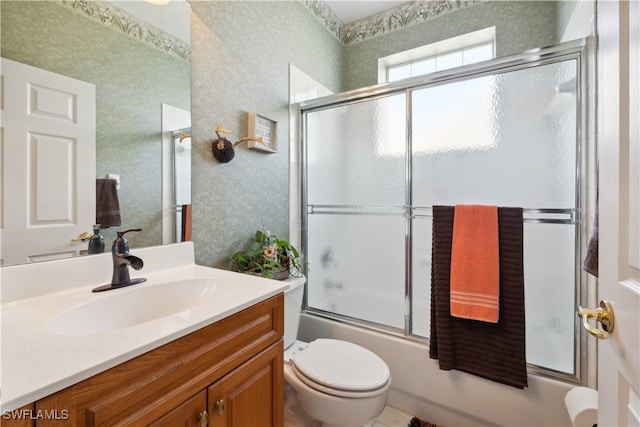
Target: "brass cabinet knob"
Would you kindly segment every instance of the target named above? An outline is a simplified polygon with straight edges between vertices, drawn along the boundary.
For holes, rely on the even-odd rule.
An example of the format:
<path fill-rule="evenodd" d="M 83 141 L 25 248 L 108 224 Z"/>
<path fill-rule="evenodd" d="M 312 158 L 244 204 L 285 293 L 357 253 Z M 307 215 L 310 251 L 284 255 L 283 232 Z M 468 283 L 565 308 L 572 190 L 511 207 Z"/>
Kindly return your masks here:
<path fill-rule="evenodd" d="M 614 328 L 614 319 L 613 310 L 610 303 L 606 301 L 600 301 L 600 307 L 596 308 L 584 308 L 580 306 L 578 307 L 577 314 L 582 320 L 583 327 L 592 335 L 599 339 L 607 339 L 610 332 L 612 332 Z M 596 322 L 600 322 L 602 326 L 602 330 L 591 326 L 588 322 L 590 318 L 595 318 Z"/>
<path fill-rule="evenodd" d="M 199 413 L 198 418 L 201 427 L 207 427 L 208 425 L 208 415 L 207 411 L 203 411 L 205 412 Z"/>
<path fill-rule="evenodd" d="M 217 411 L 219 415 L 222 415 L 224 412 L 225 406 L 224 401 L 223 399 L 219 399 L 221 400 L 215 402 L 214 407 Z"/>

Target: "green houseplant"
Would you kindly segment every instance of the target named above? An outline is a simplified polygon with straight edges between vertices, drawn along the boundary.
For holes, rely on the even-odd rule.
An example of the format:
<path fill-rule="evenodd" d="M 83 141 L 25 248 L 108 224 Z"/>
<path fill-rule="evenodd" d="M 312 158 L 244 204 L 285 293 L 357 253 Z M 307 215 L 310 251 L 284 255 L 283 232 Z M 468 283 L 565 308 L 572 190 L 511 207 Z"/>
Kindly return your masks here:
<path fill-rule="evenodd" d="M 297 276 L 301 275 L 301 266 L 298 250 L 287 241 L 279 239 L 268 232 L 257 231 L 253 241 L 249 249 L 234 253 L 229 259 L 234 270 L 240 272 L 278 280 L 286 279 L 290 276 Z"/>

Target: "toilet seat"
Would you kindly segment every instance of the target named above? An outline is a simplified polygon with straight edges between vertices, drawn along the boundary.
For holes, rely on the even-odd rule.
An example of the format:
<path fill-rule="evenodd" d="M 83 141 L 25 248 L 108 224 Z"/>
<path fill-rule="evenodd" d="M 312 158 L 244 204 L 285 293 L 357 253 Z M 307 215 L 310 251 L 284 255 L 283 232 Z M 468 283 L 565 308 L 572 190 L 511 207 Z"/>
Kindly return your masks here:
<path fill-rule="evenodd" d="M 368 397 L 377 395 L 388 385 L 390 378 L 389 368 L 383 360 L 375 354 L 361 346 L 345 341 L 330 339 L 319 339 L 312 342 L 305 348 L 293 354 L 290 360 L 290 365 L 293 371 L 300 380 L 310 387 L 328 394 L 344 397 Z"/>

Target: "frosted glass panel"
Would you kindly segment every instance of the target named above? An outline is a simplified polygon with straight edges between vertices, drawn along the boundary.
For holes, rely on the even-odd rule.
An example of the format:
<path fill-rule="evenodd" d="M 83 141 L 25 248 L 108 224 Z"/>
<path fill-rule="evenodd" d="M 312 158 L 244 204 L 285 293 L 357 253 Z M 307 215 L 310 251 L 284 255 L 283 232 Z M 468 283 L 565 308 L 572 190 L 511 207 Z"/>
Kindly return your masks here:
<path fill-rule="evenodd" d="M 310 266 L 308 274 L 308 282 L 314 286 L 308 286 L 308 306 L 356 318 L 399 328 L 404 328 L 404 245 L 405 221 L 403 217 L 370 217 L 359 215 L 310 215 L 308 230 L 308 258 Z"/>
<path fill-rule="evenodd" d="M 576 97 L 575 92 L 576 62 L 570 61 L 478 78 L 414 91 L 412 99 L 413 117 L 413 199 L 416 206 L 431 206 L 435 204 L 478 203 L 533 208 L 572 208 L 575 204 L 576 148 Z M 557 91 L 555 87 L 568 82 L 568 91 Z"/>
<path fill-rule="evenodd" d="M 525 308 L 526 318 L 526 338 L 527 362 L 537 365 L 551 368 L 563 372 L 574 373 L 575 271 L 575 226 L 550 224 L 532 224 L 526 223 L 524 229 Z"/>
<path fill-rule="evenodd" d="M 575 226 L 569 225 L 525 223 L 524 232 L 525 303 L 526 321 L 526 355 L 528 363 L 568 373 L 574 373 L 574 352 L 575 256 Z M 424 218 L 414 220 L 412 245 L 413 249 L 413 289 L 412 307 L 413 311 L 412 334 L 429 338 L 430 312 L 430 289 L 432 220 Z"/>
<path fill-rule="evenodd" d="M 307 114 L 307 160 L 308 182 L 308 203 L 315 205 L 342 205 L 397 206 L 404 205 L 405 195 L 406 108 L 405 103 L 405 95 L 401 94 Z"/>
<path fill-rule="evenodd" d="M 413 223 L 412 234 L 412 324 L 411 334 L 428 337 L 430 329 L 430 295 L 431 273 L 432 237 L 432 222 L 431 218 L 426 218 L 416 218 Z"/>

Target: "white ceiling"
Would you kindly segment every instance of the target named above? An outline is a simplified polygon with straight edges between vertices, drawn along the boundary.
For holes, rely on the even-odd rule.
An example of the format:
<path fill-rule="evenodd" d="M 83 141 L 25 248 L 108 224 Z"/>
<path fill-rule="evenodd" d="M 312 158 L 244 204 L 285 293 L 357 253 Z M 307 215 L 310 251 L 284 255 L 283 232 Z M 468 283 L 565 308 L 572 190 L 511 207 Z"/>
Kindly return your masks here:
<path fill-rule="evenodd" d="M 348 24 L 353 22 L 401 5 L 407 3 L 407 0 L 398 1 L 384 0 L 326 0 L 325 2 L 333 11 L 342 22 L 344 24 Z"/>
<path fill-rule="evenodd" d="M 160 6 L 152 4 L 146 1 L 136 0 L 110 0 L 109 2 L 130 14 L 139 18 L 156 27 L 161 29 L 183 41 L 190 45 L 190 18 L 191 6 L 184 0 L 172 0 L 167 4 Z"/>

